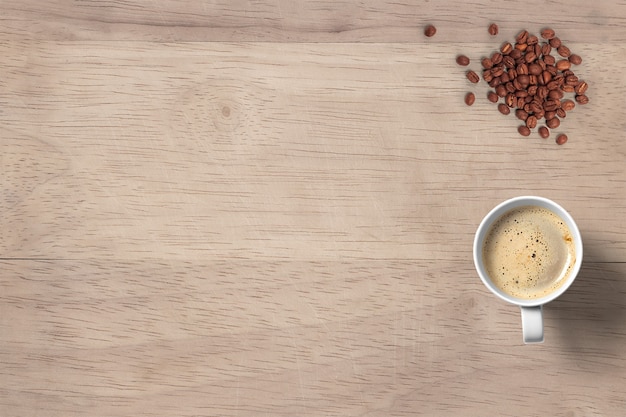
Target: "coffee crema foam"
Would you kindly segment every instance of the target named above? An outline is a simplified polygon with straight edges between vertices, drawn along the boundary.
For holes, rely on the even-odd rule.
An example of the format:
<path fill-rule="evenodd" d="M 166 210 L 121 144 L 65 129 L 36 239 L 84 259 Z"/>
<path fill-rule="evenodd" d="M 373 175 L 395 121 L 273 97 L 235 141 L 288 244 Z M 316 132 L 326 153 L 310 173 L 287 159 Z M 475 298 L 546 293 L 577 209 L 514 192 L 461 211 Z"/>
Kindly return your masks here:
<path fill-rule="evenodd" d="M 536 299 L 548 295 L 556 290 L 566 281 L 576 262 L 576 251 L 571 232 L 565 222 L 553 212 L 545 208 L 537 206 L 523 206 L 508 211 L 493 223 L 487 233 L 483 246 L 483 260 L 485 268 L 492 282 L 505 293 L 521 299 Z"/>

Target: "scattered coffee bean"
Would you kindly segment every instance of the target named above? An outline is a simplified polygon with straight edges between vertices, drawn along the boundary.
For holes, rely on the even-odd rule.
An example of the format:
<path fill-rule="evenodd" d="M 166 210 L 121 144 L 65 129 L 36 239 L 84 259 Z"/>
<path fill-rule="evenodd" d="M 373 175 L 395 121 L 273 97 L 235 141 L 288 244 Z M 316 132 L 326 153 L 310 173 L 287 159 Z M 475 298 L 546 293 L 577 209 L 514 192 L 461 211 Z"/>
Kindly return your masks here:
<path fill-rule="evenodd" d="M 561 108 L 566 111 L 570 111 L 574 109 L 575 108 L 575 104 L 572 100 L 566 99 L 561 102 Z"/>
<path fill-rule="evenodd" d="M 566 143 L 568 139 L 567 135 L 563 134 L 559 134 L 556 139 L 556 143 L 559 145 L 562 145 Z"/>
<path fill-rule="evenodd" d="M 498 109 L 503 115 L 507 115 L 510 114 L 510 108 L 504 103 L 499 103 L 498 105 Z"/>
<path fill-rule="evenodd" d="M 560 121 L 558 117 L 554 117 L 546 121 L 546 125 L 551 129 L 555 129 L 559 127 L 560 125 Z"/>
<path fill-rule="evenodd" d="M 548 138 L 550 134 L 549 130 L 547 127 L 543 126 L 541 126 L 538 130 L 539 135 L 544 139 Z"/>
<path fill-rule="evenodd" d="M 579 65 L 582 63 L 582 59 L 579 55 L 575 54 L 571 54 L 568 59 L 574 65 Z"/>
<path fill-rule="evenodd" d="M 541 31 L 541 37 L 544 39 L 549 40 L 554 38 L 555 36 L 555 32 L 553 29 L 549 28 L 546 28 Z"/>
<path fill-rule="evenodd" d="M 525 136 L 529 136 L 531 132 L 531 130 L 525 125 L 521 125 L 518 127 L 518 131 L 520 135 Z"/>
<path fill-rule="evenodd" d="M 565 71 L 570 69 L 571 65 L 571 63 L 569 60 L 565 59 L 561 60 L 559 60 L 556 64 L 556 66 L 557 70 L 561 71 Z"/>
<path fill-rule="evenodd" d="M 499 99 L 498 95 L 493 91 L 489 91 L 487 94 L 487 97 L 489 101 L 493 103 L 497 103 Z"/>
<path fill-rule="evenodd" d="M 586 95 L 582 94 L 580 95 L 576 95 L 575 98 L 576 102 L 577 102 L 582 105 L 587 104 L 589 101 L 588 97 Z"/>
<path fill-rule="evenodd" d="M 565 58 L 568 58 L 571 54 L 571 52 L 569 48 L 564 45 L 561 44 L 557 49 L 558 54 L 561 56 Z"/>
<path fill-rule="evenodd" d="M 493 36 L 497 35 L 499 31 L 498 25 L 494 23 L 493 23 L 489 25 L 488 30 L 489 34 Z"/>
<path fill-rule="evenodd" d="M 470 92 L 468 92 L 465 97 L 465 104 L 469 106 L 473 105 L 475 101 L 475 97 L 474 93 Z"/>
<path fill-rule="evenodd" d="M 466 75 L 467 79 L 471 82 L 473 83 L 477 83 L 480 81 L 480 77 L 473 71 L 471 70 L 466 73 Z"/>
<path fill-rule="evenodd" d="M 574 92 L 575 90 L 576 94 L 583 94 L 587 91 L 588 87 L 587 83 L 585 81 L 581 81 L 574 87 Z"/>
<path fill-rule="evenodd" d="M 435 26 L 431 25 L 427 25 L 424 30 L 424 35 L 427 37 L 432 37 L 436 34 L 437 30 Z"/>
<path fill-rule="evenodd" d="M 555 36 L 551 39 L 549 41 L 550 46 L 553 48 L 558 48 L 560 45 L 561 47 L 561 42 L 560 38 L 559 38 Z"/>
<path fill-rule="evenodd" d="M 526 120 L 526 126 L 530 129 L 534 129 L 537 125 L 537 117 L 533 115 L 529 115 L 527 119 Z"/>
<path fill-rule="evenodd" d="M 512 51 L 513 50 L 513 46 L 508 42 L 506 42 L 501 46 L 500 51 L 503 55 L 509 55 Z"/>
<path fill-rule="evenodd" d="M 461 66 L 466 66 L 470 64 L 470 58 L 465 55 L 458 55 L 456 59 L 456 63 Z"/>

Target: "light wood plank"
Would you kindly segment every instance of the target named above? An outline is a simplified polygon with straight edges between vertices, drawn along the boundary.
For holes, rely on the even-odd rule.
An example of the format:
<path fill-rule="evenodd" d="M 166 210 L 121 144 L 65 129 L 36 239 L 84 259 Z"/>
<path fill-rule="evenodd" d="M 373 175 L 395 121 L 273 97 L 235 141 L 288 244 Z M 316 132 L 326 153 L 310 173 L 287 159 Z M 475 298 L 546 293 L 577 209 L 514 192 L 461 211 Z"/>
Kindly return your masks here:
<path fill-rule="evenodd" d="M 278 52 L 275 44 L 200 43 L 169 45 L 126 43 L 114 49 L 98 43 L 50 43 L 3 46 L 4 80 L 11 90 L 1 114 L 4 205 L 0 251 L 3 257 L 129 259 L 159 257 L 183 259 L 238 257 L 328 259 L 358 258 L 405 259 L 467 259 L 476 226 L 484 214 L 499 201 L 518 194 L 540 194 L 562 203 L 579 222 L 587 245 L 605 253 L 606 261 L 623 261 L 626 248 L 626 223 L 614 220 L 626 217 L 626 142 L 618 139 L 623 133 L 622 99 L 626 94 L 625 74 L 607 58 L 623 53 L 623 46 L 581 44 L 578 49 L 590 56 L 577 72 L 589 81 L 592 105 L 577 108 L 562 123 L 571 140 L 564 148 L 536 137 L 522 138 L 516 133 L 517 119 L 500 115 L 484 98 L 487 86 L 470 86 L 447 47 L 436 45 L 402 45 L 284 44 Z M 469 109 L 461 99 L 470 88 L 477 92 L 480 101 Z M 473 57 L 489 50 L 487 44 L 463 48 Z"/>
<path fill-rule="evenodd" d="M 163 42 L 199 41 L 328 42 L 411 42 L 426 40 L 423 33 L 425 25 L 432 23 L 438 28 L 437 36 L 427 42 L 484 42 L 492 39 L 487 32 L 488 25 L 494 21 L 501 26 L 501 36 L 497 38 L 498 42 L 515 35 L 521 29 L 539 30 L 545 26 L 555 27 L 565 40 L 623 44 L 626 39 L 626 7 L 623 2 L 608 0 L 589 1 L 579 0 L 564 3 L 533 0 L 522 2 L 477 1 L 459 2 L 367 0 L 358 2 L 342 0 L 337 1 L 273 0 L 250 1 L 240 0 L 185 1 L 177 0 L 105 2 L 92 0 L 88 1 L 57 0 L 49 1 L 25 0 L 18 2 L 2 1 L 1 5 L 3 12 L 0 18 L 1 34 L 20 39 L 58 40 L 146 40 Z"/>
<path fill-rule="evenodd" d="M 623 344 L 626 331 L 623 306 L 626 264 L 586 262 L 577 281 L 564 296 L 546 307 L 546 344 L 530 347 L 521 345 L 519 310 L 494 298 L 481 284 L 470 264 L 460 262 L 424 264 L 417 261 L 384 262 L 375 260 L 328 262 L 231 260 L 207 262 L 178 262 L 26 261 L 1 262 L 0 303 L 2 314 L 0 412 L 6 415 L 36 415 L 41 409 L 51 416 L 82 415 L 219 415 L 445 415 L 455 409 L 467 415 L 531 413 L 538 408 L 555 415 L 616 414 L 626 405 L 620 389 L 626 384 Z"/>

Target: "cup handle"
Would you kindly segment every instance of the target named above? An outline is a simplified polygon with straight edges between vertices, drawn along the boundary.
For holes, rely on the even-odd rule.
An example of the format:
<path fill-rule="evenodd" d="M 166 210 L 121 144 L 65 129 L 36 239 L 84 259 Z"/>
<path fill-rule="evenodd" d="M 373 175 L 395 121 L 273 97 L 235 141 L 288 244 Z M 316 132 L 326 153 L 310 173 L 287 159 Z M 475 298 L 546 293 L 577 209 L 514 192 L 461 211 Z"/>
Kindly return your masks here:
<path fill-rule="evenodd" d="M 521 307 L 521 311 L 523 334 L 524 344 L 541 343 L 544 341 L 543 320 L 542 306 L 535 306 L 533 307 Z"/>

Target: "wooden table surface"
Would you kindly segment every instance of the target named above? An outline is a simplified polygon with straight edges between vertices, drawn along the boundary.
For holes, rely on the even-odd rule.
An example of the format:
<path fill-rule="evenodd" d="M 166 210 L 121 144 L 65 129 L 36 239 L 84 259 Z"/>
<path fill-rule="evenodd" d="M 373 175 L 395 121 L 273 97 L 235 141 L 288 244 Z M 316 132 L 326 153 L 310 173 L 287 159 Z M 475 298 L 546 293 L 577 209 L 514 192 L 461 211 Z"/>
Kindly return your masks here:
<path fill-rule="evenodd" d="M 0 413 L 4 416 L 553 416 L 623 416 L 626 409 L 626 116 L 626 4 L 609 0 L 560 2 L 312 1 L 136 1 L 0 1 Z M 490 208 L 506 198 L 525 194 L 543 195 L 561 203 L 578 222 L 586 246 L 582 271 L 568 293 L 545 307 L 546 343 L 530 346 L 522 345 L 519 310 L 489 294 L 474 270 L 470 249 L 477 225 Z M 574 70 L 588 82 L 590 103 L 573 110 L 548 140 L 517 135 L 518 119 L 501 115 L 485 98 L 487 84 L 470 85 L 454 58 L 462 52 L 474 59 L 469 68 L 479 70 L 479 60 L 524 29 L 536 32 L 549 25 L 584 62 Z M 437 25 L 437 35 L 427 39 L 422 31 L 428 22 Z M 475 91 L 477 103 L 468 108 L 462 101 L 467 91 Z M 561 147 L 553 142 L 557 132 L 567 132 L 570 141 Z M 500 34 L 492 38 L 486 31 L 491 21 L 500 24 Z"/>

